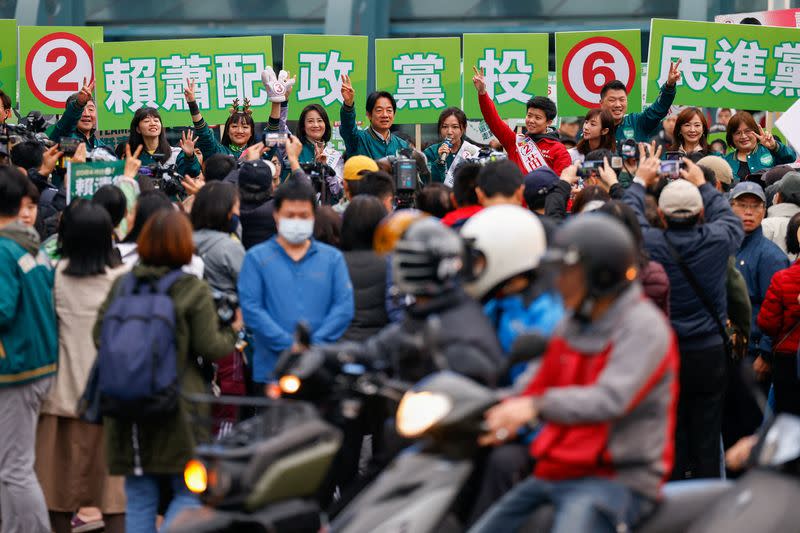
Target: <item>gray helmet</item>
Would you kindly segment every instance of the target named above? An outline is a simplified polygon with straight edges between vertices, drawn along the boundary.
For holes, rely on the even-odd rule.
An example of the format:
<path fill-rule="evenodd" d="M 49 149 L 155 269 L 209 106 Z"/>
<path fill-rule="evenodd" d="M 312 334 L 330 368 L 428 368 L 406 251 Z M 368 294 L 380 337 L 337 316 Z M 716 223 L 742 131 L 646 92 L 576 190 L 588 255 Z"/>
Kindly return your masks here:
<path fill-rule="evenodd" d="M 424 218 L 415 222 L 406 230 L 396 246 L 392 258 L 392 272 L 395 285 L 403 293 L 419 296 L 435 296 L 459 286 L 459 277 L 464 266 L 465 248 L 462 240 L 456 232 L 432 218 Z"/>

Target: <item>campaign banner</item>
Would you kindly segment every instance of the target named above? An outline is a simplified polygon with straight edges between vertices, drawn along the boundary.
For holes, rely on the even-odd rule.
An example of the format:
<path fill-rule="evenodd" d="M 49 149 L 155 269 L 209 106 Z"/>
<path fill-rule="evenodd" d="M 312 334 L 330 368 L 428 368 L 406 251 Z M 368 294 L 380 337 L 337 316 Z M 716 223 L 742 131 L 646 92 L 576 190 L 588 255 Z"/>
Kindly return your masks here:
<path fill-rule="evenodd" d="M 790 27 L 795 28 L 800 27 L 800 9 L 784 9 L 778 10 L 730 14 L 726 14 L 715 16 L 714 22 L 720 23 L 739 24 L 746 18 L 753 18 L 759 21 L 763 25 L 767 26 Z"/>
<path fill-rule="evenodd" d="M 463 34 L 463 43 L 464 72 L 463 79 L 464 111 L 469 118 L 477 119 L 481 117 L 477 94 L 472 82 L 473 67 L 484 70 L 487 93 L 493 101 L 501 118 L 518 118 L 526 115 L 526 102 L 535 95 L 548 95 L 548 34 L 542 34 Z"/>
<path fill-rule="evenodd" d="M 16 86 L 17 74 L 17 37 L 16 20 L 12 19 L 0 19 L 0 89 L 10 97 L 14 104 L 17 99 L 17 90 Z"/>
<path fill-rule="evenodd" d="M 647 101 L 654 101 L 662 84 L 666 81 L 671 61 L 681 60 L 682 79 L 678 84 L 675 104 L 711 107 L 725 107 L 774 111 L 786 111 L 800 95 L 800 29 L 714 23 L 653 19 L 651 25 Z"/>
<path fill-rule="evenodd" d="M 66 166 L 67 198 L 67 204 L 74 198 L 91 198 L 98 189 L 104 185 L 112 184 L 115 177 L 122 175 L 124 171 L 125 161 L 121 160 L 117 161 L 94 161 L 82 163 L 75 163 L 68 161 Z"/>
<path fill-rule="evenodd" d="M 42 113 L 59 114 L 63 112 L 67 98 L 81 89 L 83 82 L 93 79 L 93 57 L 92 46 L 103 41 L 103 27 L 20 26 L 18 34 L 19 42 L 19 105 L 23 114 L 36 109 Z"/>
<path fill-rule="evenodd" d="M 618 80 L 625 84 L 628 94 L 628 112 L 637 112 L 641 111 L 641 36 L 639 30 L 618 30 L 598 32 L 589 31 L 571 32 L 559 32 L 555 34 L 558 112 L 560 116 L 584 116 L 589 108 L 600 108 L 600 91 L 605 84 L 614 80 Z"/>
<path fill-rule="evenodd" d="M 362 119 L 365 115 L 365 99 L 367 95 L 368 45 L 368 36 L 288 35 L 284 35 L 283 69 L 289 72 L 296 80 L 289 98 L 288 120 L 297 120 L 304 106 L 315 103 L 320 105 L 327 111 L 331 124 L 338 122 L 340 109 L 343 102 L 341 94 L 341 74 L 348 75 L 360 103 L 356 105 L 357 116 Z"/>
<path fill-rule="evenodd" d="M 376 89 L 391 92 L 397 103 L 396 124 L 436 123 L 442 110 L 451 106 L 461 107 L 461 51 L 459 38 L 405 38 L 401 39 L 375 39 Z M 356 106 L 363 106 L 364 94 L 362 100 L 356 102 Z"/>
<path fill-rule="evenodd" d="M 203 117 L 208 124 L 223 124 L 229 116 L 232 104 L 237 100 L 240 107 L 248 100 L 255 121 L 267 121 L 269 114 L 269 104 L 267 92 L 261 80 L 261 72 L 272 63 L 271 38 L 269 36 L 100 43 L 95 46 L 96 98 L 99 127 L 104 130 L 129 128 L 135 110 L 145 106 L 159 110 L 164 127 L 190 126 L 192 122 L 183 94 L 186 80 L 192 78 L 195 83 L 195 97 Z"/>

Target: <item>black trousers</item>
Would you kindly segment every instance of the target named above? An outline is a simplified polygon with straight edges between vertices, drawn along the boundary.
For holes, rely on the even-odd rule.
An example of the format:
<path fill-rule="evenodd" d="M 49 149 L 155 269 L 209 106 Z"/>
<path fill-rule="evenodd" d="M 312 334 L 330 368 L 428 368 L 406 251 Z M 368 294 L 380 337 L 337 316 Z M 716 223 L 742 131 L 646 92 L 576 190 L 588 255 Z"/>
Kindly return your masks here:
<path fill-rule="evenodd" d="M 727 380 L 727 356 L 723 346 L 719 345 L 699 351 L 681 350 L 680 389 L 675 437 L 675 464 L 671 479 L 704 478 L 721 477 L 721 457 L 720 440 Z"/>
<path fill-rule="evenodd" d="M 772 377 L 773 381 L 776 413 L 787 413 L 800 416 L 800 381 L 797 376 L 797 359 L 795 354 L 776 354 L 773 359 L 772 370 Z"/>
<path fill-rule="evenodd" d="M 534 465 L 534 461 L 529 452 L 529 445 L 515 442 L 505 444 L 491 449 L 482 472 L 482 479 L 479 479 L 480 487 L 470 512 L 467 525 L 472 525 L 495 503 L 518 482 L 530 476 Z"/>

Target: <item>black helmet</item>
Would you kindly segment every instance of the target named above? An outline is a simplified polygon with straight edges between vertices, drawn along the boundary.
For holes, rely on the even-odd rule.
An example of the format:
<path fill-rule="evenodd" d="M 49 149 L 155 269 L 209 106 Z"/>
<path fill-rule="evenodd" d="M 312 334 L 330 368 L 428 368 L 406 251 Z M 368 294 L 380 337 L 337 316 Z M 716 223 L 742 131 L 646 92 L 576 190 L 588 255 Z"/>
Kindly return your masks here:
<path fill-rule="evenodd" d="M 458 277 L 464 265 L 465 247 L 458 234 L 435 219 L 426 217 L 412 223 L 397 243 L 392 258 L 392 273 L 395 284 L 402 293 L 418 296 L 436 296 L 457 286 L 459 282 Z"/>
<path fill-rule="evenodd" d="M 623 224 L 610 216 L 602 213 L 591 213 L 578 216 L 568 221 L 557 230 L 551 250 L 548 254 L 551 259 L 566 265 L 580 264 L 584 269 L 589 301 L 601 297 L 619 294 L 638 277 L 637 252 L 633 237 Z"/>

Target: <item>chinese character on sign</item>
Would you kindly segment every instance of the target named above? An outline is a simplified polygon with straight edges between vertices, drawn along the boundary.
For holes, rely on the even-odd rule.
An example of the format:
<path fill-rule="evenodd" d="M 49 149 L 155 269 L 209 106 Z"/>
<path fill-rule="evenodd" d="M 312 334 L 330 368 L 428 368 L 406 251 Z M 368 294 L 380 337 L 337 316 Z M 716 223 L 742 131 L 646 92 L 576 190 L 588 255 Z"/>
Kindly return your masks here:
<path fill-rule="evenodd" d="M 187 79 L 193 79 L 195 83 L 195 97 L 200 109 L 209 109 L 210 104 L 208 80 L 212 77 L 207 67 L 211 65 L 211 58 L 193 54 L 186 58 L 179 55 L 174 55 L 159 62 L 164 70 L 161 75 L 161 79 L 165 82 L 165 99 L 162 106 L 165 110 L 177 109 L 188 110 L 183 93 L 184 85 Z"/>
<path fill-rule="evenodd" d="M 680 59 L 681 63 L 680 68 L 683 74 L 682 79 L 678 81 L 678 86 L 685 82 L 691 90 L 702 91 L 708 83 L 708 66 L 705 62 L 706 40 L 702 38 L 664 37 L 662 44 L 662 52 L 659 78 L 657 83 L 660 87 L 665 84 L 668 78 L 671 62 Z"/>
<path fill-rule="evenodd" d="M 785 92 L 785 96 L 791 97 L 800 96 L 800 44 L 786 42 L 774 48 L 774 56 L 778 60 L 775 77 L 770 84 L 773 88 L 769 91 L 773 96 L 778 96 Z"/>
<path fill-rule="evenodd" d="M 104 64 L 104 71 L 105 87 L 108 94 L 104 104 L 110 112 L 113 107 L 113 112 L 119 114 L 123 113 L 123 108 L 131 101 L 130 88 L 131 84 L 130 71 L 130 64 L 127 62 L 123 62 L 118 58 L 114 58 L 111 63 Z"/>
<path fill-rule="evenodd" d="M 300 72 L 300 88 L 297 94 L 298 101 L 320 98 L 325 105 L 329 105 L 336 101 L 343 103 L 343 99 L 341 95 L 341 75 L 350 73 L 353 69 L 354 65 L 353 61 L 341 61 L 339 51 L 332 51 L 328 54 L 324 53 L 303 53 L 299 54 Z M 323 86 L 322 82 L 327 83 L 328 89 Z"/>
<path fill-rule="evenodd" d="M 717 62 L 714 66 L 714 71 L 720 74 L 720 78 L 711 86 L 715 92 L 725 89 L 735 93 L 752 94 L 763 94 L 766 88 L 765 66 L 768 50 L 760 48 L 757 41 L 740 40 L 734 49 L 726 38 L 722 38 L 716 43 L 722 48 L 714 53 Z"/>
<path fill-rule="evenodd" d="M 231 104 L 237 98 L 241 101 L 246 98 L 252 106 L 262 105 L 266 103 L 268 96 L 261 83 L 260 73 L 266 68 L 263 54 L 234 54 L 215 56 L 218 106 L 224 108 Z M 254 93 L 254 83 L 258 83 L 259 91 L 257 97 Z"/>
<path fill-rule="evenodd" d="M 491 99 L 495 99 L 499 103 L 504 103 L 514 100 L 525 104 L 533 95 L 524 92 L 533 72 L 533 66 L 526 63 L 526 50 L 503 50 L 500 59 L 496 58 L 494 49 L 486 49 L 484 57 L 478 60 L 478 66 L 485 71 L 485 77 L 487 93 Z M 495 97 L 495 86 L 498 82 L 503 90 Z M 509 72 L 515 63 L 517 73 Z"/>
<path fill-rule="evenodd" d="M 76 190 L 76 195 L 80 197 L 91 196 L 95 193 L 94 178 L 80 178 L 76 180 L 75 188 Z"/>
<path fill-rule="evenodd" d="M 156 108 L 156 80 L 155 76 L 156 64 L 156 58 L 149 58 L 147 59 L 130 59 L 131 73 L 130 72 L 131 81 L 131 91 L 132 103 L 129 108 L 132 112 L 144 106 Z"/>
<path fill-rule="evenodd" d="M 438 71 L 444 70 L 444 62 L 443 58 L 434 53 L 424 55 L 419 53 L 411 55 L 405 54 L 393 60 L 393 71 L 398 72 L 397 92 L 393 95 L 397 100 L 398 108 L 402 109 L 406 106 L 411 109 L 434 107 L 439 108 L 445 107 L 444 99 L 445 95 L 441 86 L 441 75 Z"/>

